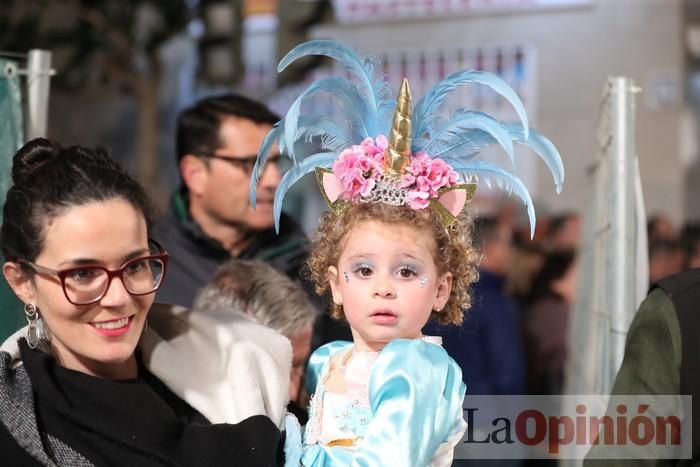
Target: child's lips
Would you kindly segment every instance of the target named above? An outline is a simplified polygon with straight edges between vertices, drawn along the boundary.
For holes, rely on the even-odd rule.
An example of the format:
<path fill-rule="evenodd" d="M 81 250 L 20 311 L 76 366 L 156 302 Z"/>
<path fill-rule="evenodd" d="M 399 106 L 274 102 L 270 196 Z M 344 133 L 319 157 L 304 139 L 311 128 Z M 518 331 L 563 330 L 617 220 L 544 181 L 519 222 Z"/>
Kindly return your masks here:
<path fill-rule="evenodd" d="M 370 319 L 377 324 L 393 324 L 398 320 L 398 316 L 390 310 L 382 309 L 380 310 L 376 310 L 370 315 Z"/>

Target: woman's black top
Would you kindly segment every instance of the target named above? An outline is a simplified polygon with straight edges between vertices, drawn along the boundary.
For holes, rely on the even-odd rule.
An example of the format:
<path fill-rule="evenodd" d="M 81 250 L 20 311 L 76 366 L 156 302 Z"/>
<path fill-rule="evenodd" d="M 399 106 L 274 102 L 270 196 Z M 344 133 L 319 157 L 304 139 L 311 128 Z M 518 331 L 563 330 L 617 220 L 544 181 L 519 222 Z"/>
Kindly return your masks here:
<path fill-rule="evenodd" d="M 271 466 L 283 464 L 283 450 L 281 434 L 272 421 L 264 416 L 255 416 L 236 424 L 212 424 L 201 414 L 177 396 L 139 363 L 139 377 L 132 380 L 112 380 L 95 377 L 61 367 L 53 357 L 41 351 L 29 349 L 25 340 L 20 340 L 20 349 L 22 360 L 31 381 L 35 396 L 35 404 L 40 431 L 59 439 L 98 466 Z"/>

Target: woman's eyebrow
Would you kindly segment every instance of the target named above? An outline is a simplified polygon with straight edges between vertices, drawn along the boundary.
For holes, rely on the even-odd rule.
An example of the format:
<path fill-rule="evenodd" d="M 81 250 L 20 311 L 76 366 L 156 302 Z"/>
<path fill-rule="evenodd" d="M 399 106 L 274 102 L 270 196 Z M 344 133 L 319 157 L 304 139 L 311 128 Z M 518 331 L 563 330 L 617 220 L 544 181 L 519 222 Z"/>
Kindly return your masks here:
<path fill-rule="evenodd" d="M 58 267 L 65 266 L 63 265 L 73 266 L 99 265 L 104 263 L 104 261 L 94 258 L 76 258 L 74 259 L 66 260 L 59 263 Z M 130 260 L 149 253 L 149 250 L 145 248 L 140 248 L 122 257 L 121 261 L 122 263 L 126 262 Z"/>

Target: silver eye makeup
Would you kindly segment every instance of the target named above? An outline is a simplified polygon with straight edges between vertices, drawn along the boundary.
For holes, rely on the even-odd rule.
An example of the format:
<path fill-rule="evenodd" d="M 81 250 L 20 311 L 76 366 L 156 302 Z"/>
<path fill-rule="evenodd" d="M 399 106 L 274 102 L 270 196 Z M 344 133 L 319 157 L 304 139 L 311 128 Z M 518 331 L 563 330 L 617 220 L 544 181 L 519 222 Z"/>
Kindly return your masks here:
<path fill-rule="evenodd" d="M 395 265 L 389 269 L 390 272 L 395 278 L 403 280 L 408 280 L 419 277 L 422 273 L 422 268 L 418 265 L 411 263 L 395 263 Z M 352 275 L 359 278 L 369 278 L 375 276 L 377 268 L 373 264 L 366 262 L 359 262 L 354 264 L 349 268 Z M 346 282 L 349 280 L 346 276 Z"/>
<path fill-rule="evenodd" d="M 373 268 L 370 264 L 366 263 L 359 263 L 355 265 L 351 268 L 353 274 L 359 277 L 364 278 L 372 276 L 373 272 Z"/>

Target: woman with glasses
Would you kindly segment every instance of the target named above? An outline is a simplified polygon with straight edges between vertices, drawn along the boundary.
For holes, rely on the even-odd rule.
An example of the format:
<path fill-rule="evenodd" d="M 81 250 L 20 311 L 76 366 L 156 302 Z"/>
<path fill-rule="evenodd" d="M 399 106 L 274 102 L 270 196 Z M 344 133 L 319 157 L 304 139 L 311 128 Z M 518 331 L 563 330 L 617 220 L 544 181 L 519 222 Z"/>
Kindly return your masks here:
<path fill-rule="evenodd" d="M 235 424 L 215 423 L 176 394 L 187 394 L 183 388 L 170 387 L 153 374 L 189 374 L 185 363 L 171 360 L 173 367 L 166 370 L 148 367 L 161 360 L 151 358 L 149 363 L 140 348 L 155 292 L 163 282 L 169 255 L 148 237 L 151 211 L 144 189 L 102 150 L 62 146 L 42 138 L 26 144 L 14 157 L 12 171 L 13 185 L 7 194 L 0 243 L 4 256 L 3 275 L 24 305 L 27 323 L 21 338 L 6 342 L 0 354 L 0 457 L 2 465 L 276 465 L 281 436 L 276 424 L 262 414 Z M 192 367 L 206 367 L 217 357 L 188 352 Z"/>

